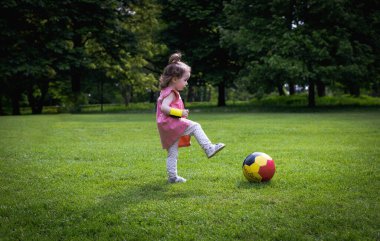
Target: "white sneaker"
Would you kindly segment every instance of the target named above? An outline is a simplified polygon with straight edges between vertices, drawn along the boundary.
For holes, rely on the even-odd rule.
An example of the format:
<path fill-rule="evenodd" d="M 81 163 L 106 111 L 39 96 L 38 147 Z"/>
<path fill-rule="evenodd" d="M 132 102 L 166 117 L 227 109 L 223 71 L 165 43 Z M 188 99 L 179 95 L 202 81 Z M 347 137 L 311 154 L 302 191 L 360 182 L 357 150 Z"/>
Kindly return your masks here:
<path fill-rule="evenodd" d="M 225 144 L 223 143 L 218 143 L 214 145 L 212 145 L 214 146 L 206 150 L 206 154 L 208 158 L 211 158 L 212 157 L 220 151 L 225 147 Z"/>
<path fill-rule="evenodd" d="M 186 182 L 186 179 L 182 177 L 178 176 L 173 178 L 168 178 L 168 182 L 171 183 L 182 183 Z"/>

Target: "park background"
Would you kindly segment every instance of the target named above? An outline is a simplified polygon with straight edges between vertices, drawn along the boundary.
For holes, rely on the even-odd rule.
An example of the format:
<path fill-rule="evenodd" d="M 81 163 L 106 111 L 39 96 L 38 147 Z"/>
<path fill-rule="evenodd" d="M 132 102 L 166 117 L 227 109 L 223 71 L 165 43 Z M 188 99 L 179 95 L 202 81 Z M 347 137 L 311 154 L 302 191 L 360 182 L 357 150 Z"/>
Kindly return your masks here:
<path fill-rule="evenodd" d="M 186 103 L 207 102 L 209 106 L 225 106 L 229 104 L 252 105 L 290 105 L 307 106 L 356 105 L 379 106 L 379 86 L 380 26 L 379 1 L 239 1 L 161 1 L 153 0 L 131 1 L 4 1 L 1 6 L 0 81 L 0 114 L 81 112 L 107 110 L 121 111 L 131 109 L 153 109 L 159 91 L 158 80 L 172 53 L 176 51 L 182 52 L 184 61 L 192 67 L 192 74 L 188 88 L 181 94 Z"/>
<path fill-rule="evenodd" d="M 380 117 L 379 78 L 380 20 L 379 1 L 327 0 L 214 1 L 144 0 L 119 1 L 76 0 L 49 1 L 45 0 L 6 0 L 0 6 L 0 240 L 308 240 L 380 240 Z M 212 142 L 225 142 L 226 148 L 212 159 L 208 160 L 193 137 L 191 147 L 179 149 L 178 174 L 186 178 L 187 183 L 171 185 L 167 182 L 165 159 L 167 154 L 161 147 L 155 120 L 155 102 L 159 92 L 158 79 L 170 55 L 176 51 L 182 52 L 184 61 L 193 68 L 188 88 L 181 93 L 190 114 L 189 118 L 200 123 Z M 275 160 L 276 172 L 270 183 L 249 183 L 242 174 L 242 161 L 254 151 L 266 152 Z"/>

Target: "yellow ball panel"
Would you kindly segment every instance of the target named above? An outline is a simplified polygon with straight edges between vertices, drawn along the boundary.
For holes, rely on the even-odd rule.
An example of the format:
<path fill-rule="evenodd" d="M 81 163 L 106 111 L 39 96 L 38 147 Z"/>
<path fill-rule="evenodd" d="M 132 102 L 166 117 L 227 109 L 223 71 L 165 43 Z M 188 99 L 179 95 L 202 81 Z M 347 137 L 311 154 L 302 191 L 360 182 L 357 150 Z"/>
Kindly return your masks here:
<path fill-rule="evenodd" d="M 253 182 L 261 182 L 262 178 L 258 173 L 249 173 L 244 170 L 244 172 L 243 170 L 244 175 L 248 181 Z"/>
<path fill-rule="evenodd" d="M 259 171 L 260 167 L 256 162 L 252 164 L 253 165 L 247 166 L 245 164 L 245 168 L 246 168 L 248 172 L 253 172 L 251 173 L 255 172 L 257 173 Z"/>
<path fill-rule="evenodd" d="M 243 168 L 243 173 L 247 180 L 250 180 L 251 179 L 251 175 Z"/>
<path fill-rule="evenodd" d="M 253 177 L 254 175 L 254 180 L 253 181 L 261 182 L 262 178 L 259 174 L 260 173 L 252 173 Z"/>
<path fill-rule="evenodd" d="M 261 182 L 262 178 L 259 174 L 258 172 L 260 168 L 260 166 L 256 163 L 253 164 L 249 166 L 248 165 L 244 165 L 243 169 L 243 173 L 244 175 L 249 181 L 254 182 Z"/>
<path fill-rule="evenodd" d="M 255 165 L 256 163 L 260 166 L 265 166 L 267 163 L 267 159 L 263 156 L 259 156 L 255 158 Z"/>

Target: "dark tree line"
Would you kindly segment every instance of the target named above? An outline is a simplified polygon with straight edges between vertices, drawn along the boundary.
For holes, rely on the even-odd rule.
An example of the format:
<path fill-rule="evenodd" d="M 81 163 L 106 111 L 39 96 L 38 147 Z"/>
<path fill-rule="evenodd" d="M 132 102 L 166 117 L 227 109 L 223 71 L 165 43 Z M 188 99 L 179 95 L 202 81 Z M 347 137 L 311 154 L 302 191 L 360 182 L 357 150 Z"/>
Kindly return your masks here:
<path fill-rule="evenodd" d="M 4 103 L 10 103 L 14 114 L 20 114 L 20 99 L 25 96 L 33 114 L 41 113 L 47 99 L 54 99 L 57 104 L 65 104 L 70 111 L 79 112 L 89 89 L 102 89 L 101 99 L 108 95 L 120 95 L 126 105 L 133 100 L 148 98 L 153 101 L 158 90 L 157 79 L 166 63 L 169 54 L 178 50 L 184 54 L 184 60 L 193 68 L 192 77 L 186 96 L 187 101 L 193 101 L 197 88 L 205 89 L 211 85 L 218 89 L 218 106 L 226 106 L 226 87 L 253 93 L 278 91 L 279 95 L 284 95 L 284 85 L 288 86 L 290 95 L 295 94 L 295 85 L 308 87 L 309 106 L 315 106 L 315 96 L 325 96 L 327 87 L 342 89 L 353 96 L 359 96 L 362 88 L 372 91 L 375 96 L 379 94 L 380 2 L 375 0 L 344 0 L 336 1 L 317 0 L 299 1 L 295 0 L 249 1 L 245 0 L 211 1 L 191 0 L 187 1 L 173 0 L 87 1 L 81 0 L 75 1 L 21 0 L 17 1 L 3 1 L 0 7 L 0 113 L 3 113 Z"/>
<path fill-rule="evenodd" d="M 340 86 L 352 95 L 360 96 L 360 88 L 372 89 L 377 95 L 379 84 L 379 31 L 380 1 L 357 1 L 353 0 L 337 1 L 312 0 L 306 1 L 289 0 L 279 1 L 255 1 L 233 0 L 225 4 L 226 23 L 222 31 L 222 45 L 238 54 L 243 66 L 240 72 L 240 81 L 253 91 L 261 87 L 268 91 L 274 88 L 278 89 L 280 95 L 283 95 L 282 86 L 287 83 L 290 89 L 290 94 L 294 93 L 294 84 L 307 85 L 309 94 L 309 106 L 315 106 L 315 88 L 319 96 L 324 96 L 326 86 Z"/>
<path fill-rule="evenodd" d="M 33 113 L 41 113 L 43 102 L 51 86 L 58 88 L 58 95 L 65 100 L 70 111 L 78 112 L 85 97 L 83 93 L 84 82 L 94 81 L 117 82 L 121 93 L 128 101 L 128 92 L 132 85 L 136 89 L 149 87 L 153 88 L 155 84 L 155 77 L 146 69 L 149 65 L 146 59 L 151 58 L 164 50 L 165 46 L 155 43 L 156 33 L 160 25 L 157 16 L 159 12 L 159 6 L 153 1 L 148 0 L 136 1 L 85 1 L 77 0 L 49 1 L 22 0 L 18 1 L 3 1 L 0 7 L 0 27 L 1 31 L 0 46 L 0 83 L 1 87 L 0 100 L 9 99 L 12 104 L 13 114 L 20 114 L 19 102 L 22 94 L 27 94 L 29 103 Z"/>

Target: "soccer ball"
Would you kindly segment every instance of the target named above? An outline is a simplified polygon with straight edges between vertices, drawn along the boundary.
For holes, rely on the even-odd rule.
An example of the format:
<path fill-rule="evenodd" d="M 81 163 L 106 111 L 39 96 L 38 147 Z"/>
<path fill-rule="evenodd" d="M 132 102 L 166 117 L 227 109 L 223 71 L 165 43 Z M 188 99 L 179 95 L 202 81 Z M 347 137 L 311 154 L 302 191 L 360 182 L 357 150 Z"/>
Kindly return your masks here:
<path fill-rule="evenodd" d="M 275 164 L 272 158 L 268 155 L 264 153 L 260 152 L 254 152 L 246 157 L 243 163 L 242 167 L 244 176 L 246 177 L 248 181 L 252 182 L 256 182 L 269 181 L 273 176 L 275 172 Z"/>

